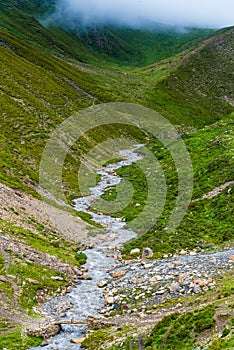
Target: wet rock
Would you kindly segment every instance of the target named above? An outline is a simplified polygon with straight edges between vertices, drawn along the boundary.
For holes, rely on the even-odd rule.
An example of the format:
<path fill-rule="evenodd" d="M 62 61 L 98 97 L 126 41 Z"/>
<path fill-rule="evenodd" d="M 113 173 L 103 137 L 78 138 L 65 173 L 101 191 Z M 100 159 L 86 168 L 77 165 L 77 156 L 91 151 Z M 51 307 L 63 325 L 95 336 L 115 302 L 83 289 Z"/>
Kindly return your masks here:
<path fill-rule="evenodd" d="M 110 305 L 114 304 L 114 297 L 112 296 L 107 296 L 105 299 L 105 303 L 106 305 Z"/>
<path fill-rule="evenodd" d="M 182 256 L 187 254 L 187 251 L 186 250 L 182 250 L 179 252 L 179 256 L 180 254 Z"/>
<path fill-rule="evenodd" d="M 194 256 L 198 254 L 194 251 L 190 251 L 189 255 L 192 256 Z"/>
<path fill-rule="evenodd" d="M 151 264 L 145 264 L 144 267 L 145 269 L 149 269 L 153 267 L 155 265 Z"/>
<path fill-rule="evenodd" d="M 163 280 L 163 277 L 159 275 L 156 275 L 154 276 L 148 280 L 150 281 L 148 282 L 152 283 Z"/>
<path fill-rule="evenodd" d="M 132 277 L 131 282 L 135 284 L 143 282 L 143 278 L 133 278 Z"/>
<path fill-rule="evenodd" d="M 126 271 L 122 270 L 118 270 L 118 271 L 112 273 L 112 277 L 114 278 L 118 278 L 122 277 L 126 275 Z"/>
<path fill-rule="evenodd" d="M 147 247 L 148 248 L 144 248 L 143 251 L 142 255 L 142 259 L 148 259 L 153 257 L 153 253 L 152 249 Z"/>
<path fill-rule="evenodd" d="M 178 292 L 182 289 L 181 288 L 178 282 L 173 282 L 169 287 L 170 292 L 173 293 Z"/>
<path fill-rule="evenodd" d="M 106 286 L 107 285 L 107 281 L 101 281 L 97 283 L 97 286 L 100 288 L 102 288 Z"/>
<path fill-rule="evenodd" d="M 85 336 L 84 338 L 73 338 L 69 341 L 72 343 L 77 344 L 81 344 L 86 340 Z"/>
<path fill-rule="evenodd" d="M 140 254 L 140 249 L 138 248 L 134 248 L 136 249 L 133 249 L 130 251 L 130 255 Z"/>
<path fill-rule="evenodd" d="M 83 273 L 87 273 L 88 271 L 88 269 L 86 268 L 81 268 L 80 272 L 81 271 Z"/>
<path fill-rule="evenodd" d="M 113 309 L 116 310 L 117 310 L 121 309 L 121 305 L 118 303 L 114 304 L 114 305 Z"/>
<path fill-rule="evenodd" d="M 83 273 L 83 274 L 80 278 L 80 279 L 85 280 L 91 280 L 92 279 L 87 273 Z"/>
<path fill-rule="evenodd" d="M 118 246 L 114 245 L 110 245 L 108 248 L 108 250 L 117 250 L 120 248 Z"/>
<path fill-rule="evenodd" d="M 125 260 L 125 265 L 128 265 L 132 263 L 134 261 L 132 260 Z"/>
<path fill-rule="evenodd" d="M 194 293 L 198 293 L 202 290 L 201 289 L 198 285 L 194 285 L 193 290 Z"/>

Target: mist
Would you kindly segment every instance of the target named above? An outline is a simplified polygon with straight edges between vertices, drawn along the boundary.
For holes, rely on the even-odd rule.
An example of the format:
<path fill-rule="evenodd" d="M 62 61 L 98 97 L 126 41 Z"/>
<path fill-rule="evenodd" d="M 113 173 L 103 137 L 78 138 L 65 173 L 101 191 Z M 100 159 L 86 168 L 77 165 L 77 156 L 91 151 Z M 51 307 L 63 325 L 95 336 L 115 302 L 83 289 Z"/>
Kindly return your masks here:
<path fill-rule="evenodd" d="M 182 28 L 183 27 L 219 28 L 233 25 L 234 0 L 143 0 L 56 0 L 55 11 L 49 19 L 61 23 L 67 26 L 73 27 L 78 25 L 87 26 L 98 24 L 110 24 L 135 27 L 137 28 L 150 26 L 154 23 L 158 23 Z"/>

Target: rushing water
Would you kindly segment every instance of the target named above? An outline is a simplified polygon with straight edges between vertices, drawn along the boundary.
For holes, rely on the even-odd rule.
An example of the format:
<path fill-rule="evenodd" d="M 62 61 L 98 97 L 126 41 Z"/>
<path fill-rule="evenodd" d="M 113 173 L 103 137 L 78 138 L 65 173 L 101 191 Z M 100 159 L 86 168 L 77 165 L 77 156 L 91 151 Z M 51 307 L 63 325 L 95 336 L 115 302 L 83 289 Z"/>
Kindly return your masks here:
<path fill-rule="evenodd" d="M 94 221 L 103 225 L 106 229 L 106 241 L 92 249 L 88 249 L 83 252 L 87 255 L 87 262 L 84 267 L 88 269 L 88 274 L 92 280 L 86 280 L 78 281 L 72 291 L 64 296 L 54 298 L 45 304 L 43 308 L 43 313 L 57 320 L 61 320 L 61 307 L 65 310 L 62 316 L 64 322 L 70 320 L 85 320 L 88 316 L 101 317 L 98 311 L 104 307 L 104 299 L 102 291 L 97 285 L 98 282 L 110 277 L 108 271 L 114 264 L 116 260 L 112 257 L 106 255 L 111 240 L 111 245 L 119 245 L 135 237 L 136 233 L 125 228 L 125 223 L 118 218 L 114 218 L 110 216 L 94 213 L 89 209 L 92 202 L 100 198 L 108 187 L 119 184 L 121 180 L 120 176 L 115 175 L 115 171 L 124 166 L 129 165 L 143 158 L 136 152 L 144 145 L 136 145 L 134 149 L 118 151 L 123 160 L 115 164 L 111 164 L 97 172 L 102 177 L 97 186 L 90 188 L 90 195 L 75 200 L 75 207 L 78 211 L 82 211 L 91 215 Z M 51 350 L 68 350 L 79 349 L 80 345 L 70 343 L 72 338 L 83 338 L 87 330 L 85 325 L 68 325 L 64 324 L 60 333 L 52 339 L 50 344 L 45 348 Z M 40 346 L 31 349 L 38 350 L 42 348 Z"/>

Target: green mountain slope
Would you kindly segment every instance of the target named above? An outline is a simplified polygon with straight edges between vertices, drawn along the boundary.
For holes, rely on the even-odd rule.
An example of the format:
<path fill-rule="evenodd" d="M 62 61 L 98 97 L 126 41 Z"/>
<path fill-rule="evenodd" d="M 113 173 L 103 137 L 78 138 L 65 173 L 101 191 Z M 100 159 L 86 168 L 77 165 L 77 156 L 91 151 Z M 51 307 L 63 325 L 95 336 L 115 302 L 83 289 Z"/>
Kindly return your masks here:
<path fill-rule="evenodd" d="M 173 55 L 191 46 L 205 36 L 213 32 L 212 30 L 194 29 L 189 29 L 184 33 L 180 33 L 173 28 L 167 29 L 155 29 L 150 31 L 144 30 L 137 30 L 125 28 L 109 27 L 102 26 L 83 29 L 70 30 L 63 23 L 59 27 L 57 22 L 51 22 L 47 29 L 38 22 L 53 12 L 54 5 L 54 1 L 35 1 L 31 0 L 24 2 L 16 0 L 8 0 L 6 1 L 0 1 L 0 22 L 1 26 L 14 35 L 38 47 L 38 46 L 58 56 L 64 56 L 68 58 L 73 58 L 100 66 L 105 66 L 107 61 L 110 65 L 118 67 L 120 65 L 130 67 L 147 65 Z"/>
<path fill-rule="evenodd" d="M 193 119 L 195 113 L 196 118 L 201 114 L 206 114 L 209 119 L 214 121 L 218 114 L 225 114 L 229 113 L 233 110 L 234 104 L 233 75 L 233 57 L 234 35 L 234 27 L 222 30 L 216 35 L 212 37 L 180 59 L 177 63 L 177 69 L 171 73 L 169 77 L 158 84 L 155 90 L 155 98 L 161 99 L 163 106 L 176 109 L 179 108 L 187 108 L 188 112 L 184 111 L 184 115 L 186 119 Z"/>
<path fill-rule="evenodd" d="M 41 155 L 49 137 L 59 124 L 74 113 L 94 104 L 120 101 L 140 104 L 158 111 L 177 126 L 190 152 L 194 169 L 194 187 L 193 200 L 183 221 L 176 231 L 169 235 L 164 230 L 177 193 L 176 175 L 171 156 L 154 139 L 143 140 L 159 158 L 166 175 L 169 191 L 163 217 L 151 230 L 125 246 L 127 256 L 132 248 L 148 245 L 153 249 L 156 257 L 160 257 L 165 253 L 172 253 L 182 248 L 213 248 L 228 244 L 233 241 L 233 183 L 212 198 L 203 198 L 204 195 L 227 182 L 233 181 L 234 150 L 233 109 L 233 28 L 222 29 L 201 41 L 201 37 L 210 32 L 193 30 L 186 35 L 173 32 L 151 32 L 112 28 L 93 28 L 85 33 L 71 32 L 58 27 L 44 28 L 34 16 L 40 16 L 51 9 L 52 2 L 30 1 L 0 1 L 0 58 L 1 62 L 0 101 L 1 110 L 0 119 L 1 134 L 0 139 L 0 182 L 10 187 L 17 198 L 28 198 L 25 193 L 33 195 L 30 202 L 40 198 L 38 191 L 38 172 Z M 80 261 L 76 254 L 77 245 L 72 245 L 62 234 L 63 229 L 58 232 L 37 218 L 24 214 L 24 225 L 16 218 L 22 216 L 25 209 L 6 204 L 3 196 L 1 212 L 7 212 L 12 221 L 8 221 L 4 215 L 0 223 L 1 234 L 6 235 L 11 243 L 15 240 L 14 251 L 0 253 L 0 290 L 5 307 L 17 312 L 14 319 L 6 313 L 0 315 L 1 332 L 9 334 L 0 337 L 0 341 L 6 347 L 14 343 L 16 348 L 25 349 L 35 343 L 33 338 L 22 339 L 18 328 L 20 323 L 31 322 L 32 307 L 38 304 L 37 290 L 47 290 L 48 294 L 56 293 L 70 283 L 63 273 L 43 265 L 27 262 L 27 252 L 19 256 L 16 249 L 21 242 L 31 252 L 36 249 L 42 261 L 49 252 L 61 262 L 67 262 L 73 267 L 85 261 L 84 257 Z M 129 221 L 141 210 L 141 206 L 134 206 L 144 200 L 144 177 L 134 166 L 129 169 L 120 169 L 119 174 L 134 182 L 136 198 L 119 215 Z M 89 133 L 78 146 L 77 154 L 87 151 L 91 146 L 112 136 L 119 137 L 126 134 L 142 142 L 142 135 L 138 135 L 135 130 L 111 127 Z M 64 170 L 63 185 L 69 201 L 80 194 L 77 185 L 77 161 L 70 155 Z M 111 199 L 115 189 L 110 189 L 107 195 Z M 54 276 L 63 277 L 63 281 L 50 279 Z M 8 276 L 20 276 L 15 282 Z M 149 65 L 140 69 L 135 66 L 144 64 Z M 145 339 L 151 346 L 154 340 Z M 29 295 L 29 302 L 25 301 L 25 295 Z M 10 305 L 11 295 L 15 305 Z M 39 284 L 30 283 L 30 278 Z M 11 263 L 7 264 L 6 255 Z M 15 291 L 20 291 L 20 297 Z M 6 294 L 8 289 L 10 297 Z"/>

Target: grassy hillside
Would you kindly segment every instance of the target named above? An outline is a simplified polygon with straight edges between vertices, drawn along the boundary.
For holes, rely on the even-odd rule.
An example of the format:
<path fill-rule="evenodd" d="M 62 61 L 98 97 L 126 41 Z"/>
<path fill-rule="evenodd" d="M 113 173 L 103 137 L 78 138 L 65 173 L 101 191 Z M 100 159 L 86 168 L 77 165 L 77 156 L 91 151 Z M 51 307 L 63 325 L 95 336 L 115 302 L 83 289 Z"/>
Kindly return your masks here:
<path fill-rule="evenodd" d="M 17 187 L 36 194 L 32 187 L 36 185 L 38 180 L 38 166 L 43 148 L 49 135 L 57 125 L 70 115 L 94 103 L 120 101 L 138 103 L 157 110 L 178 126 L 195 127 L 208 124 L 231 112 L 232 108 L 228 102 L 232 101 L 233 95 L 230 60 L 233 41 L 233 29 L 226 30 L 203 42 L 197 47 L 170 59 L 165 60 L 153 66 L 131 72 L 127 74 L 106 69 L 97 69 L 77 62 L 71 63 L 52 56 L 49 51 L 40 48 L 36 48 L 24 40 L 20 40 L 5 30 L 1 29 L 0 33 L 1 39 L 0 51 L 1 63 L 1 104 L 2 108 L 1 127 L 1 136 L 2 142 L 1 153 L 2 165 L 0 173 L 0 180 L 12 186 Z M 201 78 L 198 92 L 197 85 L 199 75 Z M 175 84 L 177 81 L 181 86 L 180 91 Z M 189 89 L 182 89 L 186 84 Z M 190 71 L 194 72 L 190 79 Z M 207 49 L 211 54 L 206 55 Z M 222 56 L 222 49 L 226 51 Z M 215 71 L 218 65 L 220 70 Z M 220 93 L 225 90 L 225 95 Z"/>
<path fill-rule="evenodd" d="M 182 33 L 173 28 L 163 29 L 146 30 L 112 27 L 107 27 L 96 27 L 83 31 L 77 30 L 74 34 L 87 46 L 93 51 L 103 54 L 112 59 L 116 63 L 130 67 L 139 66 L 145 66 L 172 56 L 193 45 L 202 38 L 212 33 L 212 30 L 192 29 L 188 29 L 187 32 Z"/>
<path fill-rule="evenodd" d="M 233 57 L 234 35 L 234 27 L 222 30 L 216 35 L 212 37 L 180 59 L 176 64 L 179 64 L 176 70 L 171 73 L 168 78 L 160 82 L 155 89 L 155 98 L 160 100 L 165 109 L 170 108 L 177 110 L 178 108 L 187 109 L 187 113 L 184 109 L 184 118 L 192 120 L 196 115 L 196 119 L 201 114 L 206 113 L 207 117 L 213 122 L 216 118 L 217 114 L 225 114 L 229 113 L 233 110 L 234 104 L 233 75 Z M 165 105 L 170 101 L 170 106 Z"/>
<path fill-rule="evenodd" d="M 144 66 L 174 55 L 182 50 L 191 46 L 205 36 L 213 32 L 212 30 L 194 29 L 189 29 L 184 33 L 177 32 L 174 28 L 166 29 L 155 29 L 150 31 L 100 26 L 84 29 L 69 30 L 67 25 L 63 23 L 59 27 L 57 21 L 51 22 L 48 28 L 43 27 L 40 22 L 47 23 L 43 20 L 47 18 L 54 9 L 54 0 L 49 0 L 40 1 L 32 0 L 25 1 L 13 0 L 0 1 L 0 25 L 12 34 L 19 38 L 29 43 L 48 51 L 57 56 L 77 59 L 83 62 L 90 63 L 100 66 L 106 66 L 106 62 L 117 69 L 121 66 L 127 66 L 129 69 L 135 66 Z"/>
<path fill-rule="evenodd" d="M 0 123 L 1 128 L 0 145 L 0 182 L 16 190 L 15 194 L 20 198 L 26 193 L 40 199 L 37 191 L 39 164 L 43 150 L 50 135 L 60 123 L 74 113 L 94 104 L 119 101 L 140 104 L 158 111 L 176 125 L 183 135 L 184 140 L 191 154 L 195 177 L 193 200 L 183 221 L 176 231 L 169 235 L 164 230 L 177 194 L 176 175 L 173 162 L 167 151 L 155 139 L 147 138 L 149 148 L 157 155 L 166 174 L 168 189 L 167 201 L 162 218 L 151 230 L 125 246 L 127 256 L 131 248 L 149 246 L 153 249 L 156 257 L 184 248 L 209 248 L 226 244 L 233 240 L 233 185 L 228 186 L 223 192 L 212 198 L 201 198 L 216 187 L 233 180 L 233 138 L 233 74 L 232 70 L 233 28 L 227 28 L 201 40 L 204 35 L 211 32 L 195 30 L 182 35 L 174 32 L 151 32 L 112 28 L 93 29 L 85 33 L 73 33 L 57 27 L 44 28 L 34 16 L 40 16 L 51 9 L 51 2 L 31 1 L 0 1 L 0 58 L 1 62 L 0 101 L 1 108 Z M 1 345 L 7 348 L 14 343 L 16 348 L 23 349 L 39 342 L 29 338 L 22 338 L 19 323 L 29 322 L 34 314 L 31 309 L 38 304 L 38 291 L 46 289 L 46 296 L 58 293 L 71 282 L 63 272 L 27 259 L 28 251 L 36 253 L 44 262 L 46 253 L 53 254 L 48 259 L 57 259 L 58 264 L 68 263 L 71 268 L 85 261 L 83 255 L 80 262 L 76 252 L 80 245 L 71 243 L 59 232 L 30 216 L 24 219 L 30 228 L 24 227 L 17 217 L 21 217 L 24 209 L 18 212 L 13 206 L 8 207 L 3 200 L 2 213 L 6 211 L 13 220 L 0 219 L 1 234 L 13 244 L 9 249 L 0 254 L 0 292 L 4 310 L 0 317 L 0 332 Z M 106 129 L 97 129 L 87 134 L 73 150 L 79 155 L 109 137 L 128 135 L 142 141 L 143 135 L 125 127 L 117 128 L 111 126 Z M 136 197 L 123 212 L 116 213 L 128 222 L 143 208 L 134 205 L 145 200 L 143 174 L 134 167 L 119 169 L 119 174 L 134 182 Z M 77 160 L 69 154 L 64 172 L 63 185 L 69 200 L 80 194 L 77 185 Z M 179 314 L 164 322 L 171 327 L 184 319 Z M 153 335 L 161 329 L 155 329 L 153 334 L 145 340 L 149 347 L 154 343 Z M 109 199 L 114 198 L 116 189 L 111 188 L 106 195 Z M 149 65 L 140 69 L 133 66 L 144 64 Z M 21 256 L 18 251 L 19 246 L 24 248 Z M 50 279 L 54 276 L 64 280 Z M 27 303 L 25 295 L 30 296 Z M 12 299 L 14 305 L 10 308 Z"/>
<path fill-rule="evenodd" d="M 149 143 L 149 147 L 158 158 L 167 178 L 167 201 L 160 219 L 150 231 L 141 235 L 135 240 L 126 244 L 124 253 L 128 254 L 130 250 L 137 247 L 148 246 L 152 248 L 156 257 L 162 257 L 165 252 L 173 253 L 182 249 L 205 248 L 209 247 L 220 246 L 234 240 L 234 223 L 233 218 L 234 202 L 233 191 L 234 185 L 232 184 L 215 196 L 208 198 L 202 197 L 214 189 L 224 184 L 233 180 L 233 168 L 234 164 L 233 153 L 234 142 L 233 115 L 227 119 L 200 130 L 185 134 L 183 138 L 190 153 L 193 167 L 194 182 L 193 199 L 182 222 L 178 228 L 169 234 L 166 230 L 166 226 L 177 197 L 177 181 L 176 177 L 177 173 L 174 167 L 174 163 L 170 155 L 166 150 L 162 148 L 161 144 Z M 144 206 L 145 196 L 147 199 L 147 189 L 140 184 L 144 184 L 144 174 L 137 172 L 137 177 L 133 176 L 137 169 L 134 172 L 129 169 L 121 169 L 117 173 L 134 182 L 136 191 L 135 198 L 122 212 L 115 214 L 124 218 L 128 222 L 138 215 Z M 142 208 L 136 207 L 136 203 L 142 204 Z M 106 199 L 111 198 L 107 194 Z"/>

